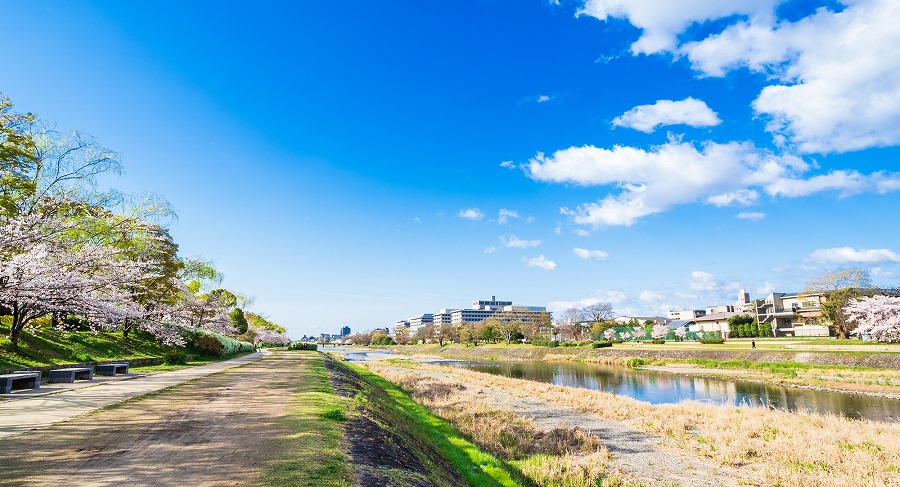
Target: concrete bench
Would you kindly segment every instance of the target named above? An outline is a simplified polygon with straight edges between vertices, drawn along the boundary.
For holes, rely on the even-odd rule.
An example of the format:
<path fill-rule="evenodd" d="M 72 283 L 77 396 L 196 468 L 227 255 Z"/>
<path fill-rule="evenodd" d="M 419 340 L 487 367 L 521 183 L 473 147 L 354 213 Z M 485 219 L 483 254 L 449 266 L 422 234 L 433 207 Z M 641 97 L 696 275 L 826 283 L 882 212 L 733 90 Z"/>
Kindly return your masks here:
<path fill-rule="evenodd" d="M 54 369 L 49 371 L 49 381 L 55 383 L 60 382 L 74 383 L 75 380 L 87 380 L 89 381 L 93 379 L 94 370 L 93 367 L 73 367 L 71 368 Z"/>
<path fill-rule="evenodd" d="M 12 374 L 0 375 L 0 393 L 5 394 L 9 394 L 14 389 L 37 389 L 40 387 L 41 379 L 41 372 L 24 372 L 17 372 Z"/>
<path fill-rule="evenodd" d="M 110 364 L 99 364 L 95 366 L 95 375 L 105 375 L 114 376 L 118 374 L 128 374 L 129 363 L 112 363 Z"/>

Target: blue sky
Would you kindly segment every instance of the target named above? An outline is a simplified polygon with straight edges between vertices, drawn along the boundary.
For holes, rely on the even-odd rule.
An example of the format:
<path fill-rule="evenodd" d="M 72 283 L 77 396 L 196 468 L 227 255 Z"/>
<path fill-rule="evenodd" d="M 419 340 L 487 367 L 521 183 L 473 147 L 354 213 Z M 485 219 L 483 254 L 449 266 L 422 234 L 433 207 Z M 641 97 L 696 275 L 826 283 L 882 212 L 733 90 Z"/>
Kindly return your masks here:
<path fill-rule="evenodd" d="M 609 300 L 621 314 L 659 314 L 669 309 L 733 302 L 740 287 L 757 299 L 772 290 L 795 291 L 821 271 L 854 264 L 870 269 L 877 284 L 900 286 L 900 239 L 898 235 L 900 128 L 900 9 L 891 0 L 827 1 L 625 1 L 472 0 L 457 2 L 259 2 L 252 9 L 239 2 L 21 2 L 5 4 L 0 42 L 9 47 L 0 66 L 0 89 L 23 111 L 31 111 L 63 128 L 83 130 L 122 154 L 127 174 L 108 183 L 125 192 L 162 194 L 179 214 L 171 230 L 183 253 L 213 259 L 226 276 L 224 286 L 257 297 L 254 309 L 287 326 L 292 335 L 337 331 L 344 323 L 359 331 L 444 307 L 462 307 L 491 295 L 557 310 Z"/>

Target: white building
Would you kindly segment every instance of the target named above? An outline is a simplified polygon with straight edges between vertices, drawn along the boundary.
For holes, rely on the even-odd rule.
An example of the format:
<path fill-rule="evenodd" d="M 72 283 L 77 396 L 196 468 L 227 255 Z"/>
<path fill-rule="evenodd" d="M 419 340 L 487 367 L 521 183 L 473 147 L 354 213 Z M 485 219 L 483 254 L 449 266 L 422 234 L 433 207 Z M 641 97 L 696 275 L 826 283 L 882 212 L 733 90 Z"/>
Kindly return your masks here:
<path fill-rule="evenodd" d="M 689 310 L 671 311 L 667 312 L 667 318 L 670 320 L 692 320 L 699 317 L 706 315 L 706 310 L 699 309 L 701 310 Z"/>

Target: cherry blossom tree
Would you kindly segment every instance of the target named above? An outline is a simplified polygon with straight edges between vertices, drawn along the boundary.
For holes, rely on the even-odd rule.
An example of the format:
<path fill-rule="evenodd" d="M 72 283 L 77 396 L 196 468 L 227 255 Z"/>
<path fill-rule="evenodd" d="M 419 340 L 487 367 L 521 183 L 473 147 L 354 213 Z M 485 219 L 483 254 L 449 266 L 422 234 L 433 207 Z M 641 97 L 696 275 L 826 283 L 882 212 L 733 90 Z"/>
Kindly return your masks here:
<path fill-rule="evenodd" d="M 687 334 L 687 330 L 683 327 L 680 327 L 676 329 L 674 333 L 676 337 L 680 340 L 684 340 Z"/>
<path fill-rule="evenodd" d="M 632 335 L 631 333 L 626 331 L 627 332 L 623 332 L 621 335 L 622 340 L 627 341 L 632 337 Z"/>
<path fill-rule="evenodd" d="M 655 340 L 659 340 L 664 339 L 668 336 L 669 330 L 668 326 L 661 324 L 655 324 L 651 331 L 651 337 Z"/>
<path fill-rule="evenodd" d="M 646 331 L 644 327 L 642 326 L 634 326 L 633 329 L 633 335 L 636 340 L 640 340 L 646 337 Z"/>
<path fill-rule="evenodd" d="M 284 333 L 268 329 L 257 329 L 256 331 L 255 338 L 256 342 L 271 345 L 288 345 L 290 342 L 290 338 Z"/>
<path fill-rule="evenodd" d="M 604 336 L 607 340 L 611 340 L 615 339 L 616 333 L 616 332 L 612 327 L 604 331 Z"/>
<path fill-rule="evenodd" d="M 854 322 L 858 325 L 850 334 L 866 337 L 871 341 L 895 343 L 900 341 L 900 297 L 894 296 L 876 295 L 876 296 L 853 299 L 843 310 L 846 314 L 849 322 Z"/>

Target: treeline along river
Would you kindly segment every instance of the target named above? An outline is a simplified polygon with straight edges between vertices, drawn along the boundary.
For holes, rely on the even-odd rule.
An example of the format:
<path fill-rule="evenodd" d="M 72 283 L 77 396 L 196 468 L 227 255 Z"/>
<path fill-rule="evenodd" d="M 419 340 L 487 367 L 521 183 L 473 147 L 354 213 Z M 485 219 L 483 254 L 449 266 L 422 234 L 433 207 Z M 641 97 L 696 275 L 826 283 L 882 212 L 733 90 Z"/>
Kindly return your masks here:
<path fill-rule="evenodd" d="M 753 405 L 790 410 L 806 410 L 822 413 L 831 413 L 852 418 L 864 418 L 880 421 L 894 421 L 900 418 L 900 400 L 888 398 L 781 386 L 745 381 L 695 376 L 586 363 L 530 362 L 482 362 L 462 361 L 447 363 L 452 365 L 492 374 L 559 385 L 611 392 L 654 404 L 673 403 L 689 400 L 722 405 Z"/>

